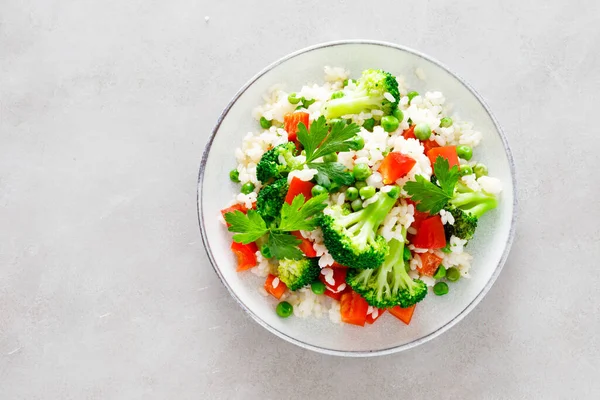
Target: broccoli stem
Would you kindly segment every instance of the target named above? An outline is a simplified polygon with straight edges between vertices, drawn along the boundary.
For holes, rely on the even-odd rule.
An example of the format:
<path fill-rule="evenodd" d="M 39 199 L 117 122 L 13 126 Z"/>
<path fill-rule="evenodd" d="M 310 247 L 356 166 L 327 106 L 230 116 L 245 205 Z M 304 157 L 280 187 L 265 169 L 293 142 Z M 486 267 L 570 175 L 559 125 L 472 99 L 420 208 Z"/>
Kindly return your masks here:
<path fill-rule="evenodd" d="M 337 118 L 344 115 L 355 114 L 359 114 L 360 112 L 374 108 L 379 108 L 382 98 L 369 96 L 365 93 L 358 96 L 350 96 L 332 100 L 328 102 L 326 111 L 328 119 Z"/>
<path fill-rule="evenodd" d="M 497 198 L 493 195 L 482 192 L 470 192 L 468 193 L 457 193 L 452 199 L 450 203 L 455 207 L 459 208 L 466 212 L 479 218 L 488 211 L 495 208 L 497 205 Z"/>

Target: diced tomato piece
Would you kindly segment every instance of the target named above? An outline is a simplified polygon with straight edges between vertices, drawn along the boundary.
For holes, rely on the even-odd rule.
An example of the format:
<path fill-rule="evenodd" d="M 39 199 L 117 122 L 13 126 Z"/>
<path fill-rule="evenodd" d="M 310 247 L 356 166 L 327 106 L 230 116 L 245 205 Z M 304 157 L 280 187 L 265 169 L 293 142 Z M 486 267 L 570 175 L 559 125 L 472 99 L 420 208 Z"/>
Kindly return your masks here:
<path fill-rule="evenodd" d="M 459 162 L 456 149 L 456 146 L 445 146 L 443 147 L 439 147 L 433 148 L 426 152 L 427 156 L 430 161 L 432 166 L 433 166 L 438 156 L 444 157 L 449 161 L 449 166 L 451 169 L 454 165 L 459 166 Z"/>
<path fill-rule="evenodd" d="M 390 152 L 384 159 L 378 170 L 382 174 L 384 184 L 391 184 L 403 177 L 412 169 L 416 162 L 412 157 L 403 154 L 399 152 Z"/>
<path fill-rule="evenodd" d="M 280 299 L 287 289 L 287 287 L 284 282 L 280 281 L 275 275 L 269 274 L 266 279 L 264 286 L 265 290 L 277 299 Z M 277 279 L 277 284 L 278 285 L 274 286 L 275 279 Z"/>
<path fill-rule="evenodd" d="M 409 325 L 413 315 L 416 305 L 417 304 L 413 305 L 413 306 L 405 308 L 401 308 L 400 306 L 396 306 L 388 309 L 390 313 L 399 319 L 407 325 Z"/>
<path fill-rule="evenodd" d="M 225 214 L 239 210 L 245 214 L 248 210 L 244 205 L 240 204 L 235 204 L 225 209 L 221 210 L 221 215 L 222 213 L 223 218 L 225 218 Z M 231 225 L 227 223 L 228 228 Z"/>
<path fill-rule="evenodd" d="M 256 266 L 257 262 L 256 252 L 258 251 L 258 247 L 254 242 L 247 244 L 232 242 L 231 249 L 237 258 L 238 263 L 237 272 L 247 270 Z"/>
<path fill-rule="evenodd" d="M 298 246 L 303 253 L 304 253 L 306 257 L 312 258 L 317 256 L 317 254 L 315 250 L 314 249 L 313 244 L 309 239 L 305 238 L 301 235 L 300 231 L 293 231 L 295 232 L 291 232 L 291 234 L 302 241 Z"/>
<path fill-rule="evenodd" d="M 309 114 L 305 112 L 293 112 L 295 113 L 286 114 L 284 117 L 284 128 L 288 134 L 288 141 L 296 141 L 298 128 L 299 123 L 303 123 L 308 131 L 309 127 Z"/>
<path fill-rule="evenodd" d="M 405 139 L 416 139 L 416 137 L 414 134 L 415 125 L 412 125 L 408 128 L 410 129 L 405 130 L 402 135 Z"/>
<path fill-rule="evenodd" d="M 373 324 L 379 317 L 385 313 L 386 309 L 379 309 L 375 308 L 376 311 L 377 309 L 377 316 L 373 317 L 373 313 L 369 314 L 367 314 L 366 321 L 366 323 L 371 324 Z"/>
<path fill-rule="evenodd" d="M 326 289 L 324 294 L 331 298 L 339 301 L 344 293 L 351 291 L 350 287 L 346 285 L 345 278 L 346 280 L 347 268 L 342 268 L 326 267 L 333 270 L 333 284 L 331 284 L 325 280 L 325 276 L 322 274 L 319 275 L 319 280 L 326 285 Z"/>
<path fill-rule="evenodd" d="M 438 143 L 434 140 L 425 140 L 427 141 L 422 141 L 422 143 L 424 147 L 424 153 L 427 154 L 431 149 L 440 147 Z"/>
<path fill-rule="evenodd" d="M 413 227 L 418 230 L 420 227 L 422 222 L 426 219 L 430 217 L 430 214 L 426 212 L 417 211 L 415 207 L 414 214 L 414 219 L 415 219 L 411 225 L 411 227 Z"/>
<path fill-rule="evenodd" d="M 304 181 L 294 176 L 291 182 L 290 181 L 290 186 L 287 194 L 285 200 L 286 203 L 291 204 L 292 200 L 299 194 L 303 194 L 306 201 L 312 197 L 311 191 L 314 184 L 309 181 Z"/>
<path fill-rule="evenodd" d="M 365 299 L 357 293 L 352 291 L 352 292 L 343 294 L 340 301 L 340 308 L 341 318 L 343 322 L 360 326 L 364 326 L 366 321 L 368 308 L 369 306 Z"/>
<path fill-rule="evenodd" d="M 432 253 L 426 252 L 428 253 L 420 253 L 419 255 L 421 260 L 422 266 L 418 268 L 418 272 L 422 275 L 433 276 L 441 264 L 443 259 Z"/>
<path fill-rule="evenodd" d="M 415 235 L 412 240 L 413 245 L 418 248 L 436 249 L 446 247 L 446 242 L 444 228 L 439 214 L 428 218 L 422 221 Z"/>

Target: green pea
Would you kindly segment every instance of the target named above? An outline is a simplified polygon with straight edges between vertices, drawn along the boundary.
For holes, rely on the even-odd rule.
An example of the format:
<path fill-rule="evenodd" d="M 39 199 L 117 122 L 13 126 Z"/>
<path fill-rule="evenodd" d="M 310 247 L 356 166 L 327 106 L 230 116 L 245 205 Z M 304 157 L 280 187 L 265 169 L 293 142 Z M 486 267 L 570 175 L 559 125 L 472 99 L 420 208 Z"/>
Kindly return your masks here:
<path fill-rule="evenodd" d="M 449 117 L 445 117 L 441 119 L 440 123 L 440 127 L 442 127 L 446 128 L 452 126 L 453 122 L 451 118 Z"/>
<path fill-rule="evenodd" d="M 419 93 L 415 91 L 412 91 L 408 93 L 407 96 L 409 100 L 409 105 L 410 103 L 414 97 L 419 96 Z"/>
<path fill-rule="evenodd" d="M 483 164 L 476 164 L 473 168 L 475 174 L 477 178 L 481 177 L 482 176 L 486 176 L 488 175 L 488 171 L 487 167 Z"/>
<path fill-rule="evenodd" d="M 357 181 L 354 186 L 359 190 L 362 188 L 367 186 L 366 182 L 362 181 Z"/>
<path fill-rule="evenodd" d="M 446 270 L 446 277 L 449 281 L 454 282 L 459 280 L 460 278 L 460 272 L 456 267 L 452 267 Z"/>
<path fill-rule="evenodd" d="M 350 187 L 346 190 L 345 194 L 345 198 L 350 201 L 354 201 L 354 200 L 358 199 L 359 193 L 358 189 L 357 189 L 354 187 Z"/>
<path fill-rule="evenodd" d="M 260 249 L 261 254 L 266 258 L 271 258 L 272 256 L 272 254 L 269 247 L 268 248 L 267 244 L 263 244 Z"/>
<path fill-rule="evenodd" d="M 246 194 L 248 194 L 254 191 L 255 187 L 254 183 L 248 182 L 244 184 L 243 184 L 241 188 L 241 193 Z"/>
<path fill-rule="evenodd" d="M 323 157 L 323 161 L 326 162 L 335 162 L 338 160 L 338 156 L 336 153 L 330 153 L 332 154 L 328 154 L 324 156 Z"/>
<path fill-rule="evenodd" d="M 368 165 L 364 163 L 359 163 L 354 166 L 353 171 L 356 180 L 359 181 L 363 181 L 367 179 L 370 176 L 372 172 Z"/>
<path fill-rule="evenodd" d="M 345 79 L 343 82 L 343 87 L 346 87 L 348 85 L 349 81 L 349 79 Z"/>
<path fill-rule="evenodd" d="M 335 92 L 331 95 L 331 99 L 335 99 L 344 97 L 344 93 L 340 91 L 336 92 Z"/>
<path fill-rule="evenodd" d="M 326 287 L 321 281 L 316 281 L 311 284 L 311 289 L 315 294 L 320 295 L 325 293 Z"/>
<path fill-rule="evenodd" d="M 286 301 L 282 301 L 277 305 L 276 310 L 277 315 L 282 318 L 286 318 L 293 314 L 293 307 L 290 303 Z"/>
<path fill-rule="evenodd" d="M 260 118 L 260 126 L 264 129 L 268 129 L 272 126 L 272 122 L 271 120 L 267 120 L 264 116 Z"/>
<path fill-rule="evenodd" d="M 411 252 L 409 248 L 405 246 L 404 249 L 403 253 L 403 257 L 404 261 L 406 261 L 410 260 L 412 256 Z"/>
<path fill-rule="evenodd" d="M 433 290 L 434 294 L 441 296 L 447 294 L 449 290 L 447 283 L 443 282 L 438 282 L 434 285 Z"/>
<path fill-rule="evenodd" d="M 370 132 L 372 132 L 375 125 L 375 121 L 374 118 L 370 118 L 370 119 L 365 120 L 363 124 L 363 127 Z"/>
<path fill-rule="evenodd" d="M 352 201 L 351 206 L 354 211 L 358 211 L 362 209 L 363 208 L 362 204 L 362 200 L 358 199 Z"/>
<path fill-rule="evenodd" d="M 376 189 L 372 186 L 365 186 L 359 190 L 359 193 L 362 199 L 367 199 L 371 198 L 375 195 L 376 191 Z"/>
<path fill-rule="evenodd" d="M 414 134 L 416 138 L 422 141 L 428 140 L 430 138 L 431 134 L 431 129 L 429 125 L 425 123 L 420 123 L 415 126 L 414 130 Z"/>
<path fill-rule="evenodd" d="M 311 192 L 312 196 L 317 196 L 326 193 L 328 193 L 328 190 L 324 187 L 320 185 L 316 185 L 312 187 Z"/>
<path fill-rule="evenodd" d="M 450 245 L 449 242 L 446 246 L 441 249 L 441 251 L 447 254 L 452 252 L 451 247 L 450 249 Z"/>
<path fill-rule="evenodd" d="M 398 119 L 399 122 L 402 122 L 404 118 L 404 114 L 402 110 L 401 109 L 397 109 L 393 112 L 393 116 Z"/>
<path fill-rule="evenodd" d="M 357 135 L 353 137 L 355 138 L 350 140 L 350 148 L 353 150 L 359 150 L 363 149 L 365 144 L 364 140 L 361 136 Z"/>
<path fill-rule="evenodd" d="M 472 148 L 469 146 L 463 145 L 461 145 L 457 147 L 457 153 L 458 157 L 468 161 L 472 158 L 473 152 Z"/>
<path fill-rule="evenodd" d="M 443 279 L 446 275 L 447 270 L 446 269 L 444 265 L 440 265 L 433 276 L 434 279 L 438 280 Z"/>
<path fill-rule="evenodd" d="M 386 132 L 392 132 L 399 128 L 399 121 L 396 117 L 392 116 L 384 116 L 381 120 L 381 125 Z"/>
<path fill-rule="evenodd" d="M 230 171 L 229 176 L 231 181 L 234 182 L 238 183 L 240 182 L 239 175 L 239 171 L 236 169 L 234 169 Z"/>
<path fill-rule="evenodd" d="M 290 93 L 288 96 L 288 102 L 292 104 L 298 104 L 301 100 L 301 98 L 295 97 L 298 95 L 295 93 Z"/>
<path fill-rule="evenodd" d="M 459 172 L 460 175 L 463 176 L 469 175 L 473 174 L 473 169 L 470 165 L 466 164 L 462 164 L 464 165 L 460 165 Z"/>

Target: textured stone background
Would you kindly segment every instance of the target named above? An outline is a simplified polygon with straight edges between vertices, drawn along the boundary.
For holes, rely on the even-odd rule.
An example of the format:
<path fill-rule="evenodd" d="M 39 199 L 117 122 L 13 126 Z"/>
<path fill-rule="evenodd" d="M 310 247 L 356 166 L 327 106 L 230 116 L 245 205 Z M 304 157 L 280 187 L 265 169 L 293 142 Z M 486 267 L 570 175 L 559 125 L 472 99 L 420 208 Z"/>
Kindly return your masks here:
<path fill-rule="evenodd" d="M 369 2 L 281 1 L 105 0 L 0 0 L 0 399 L 200 399 L 241 399 L 334 398 L 585 399 L 600 397 L 600 366 L 599 229 L 597 148 L 600 142 L 597 124 L 600 86 L 600 4 L 596 1 L 380 1 L 375 10 L 364 10 Z M 485 97 L 505 129 L 517 163 L 520 207 L 517 235 L 505 269 L 487 297 L 466 319 L 440 338 L 408 352 L 376 359 L 341 359 L 308 352 L 274 337 L 247 317 L 226 292 L 209 265 L 200 240 L 195 205 L 197 167 L 211 127 L 228 100 L 246 80 L 270 62 L 294 50 L 323 41 L 353 38 L 383 39 L 416 48 L 453 67 Z"/>

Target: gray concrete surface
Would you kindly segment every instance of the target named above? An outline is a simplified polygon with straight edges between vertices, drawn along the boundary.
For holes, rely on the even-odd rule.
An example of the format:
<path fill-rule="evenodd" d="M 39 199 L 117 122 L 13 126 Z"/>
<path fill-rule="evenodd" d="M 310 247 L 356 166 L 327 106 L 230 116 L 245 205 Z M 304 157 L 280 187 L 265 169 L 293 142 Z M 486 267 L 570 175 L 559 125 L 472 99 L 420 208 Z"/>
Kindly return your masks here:
<path fill-rule="evenodd" d="M 600 4 L 596 1 L 382 1 L 375 11 L 364 11 L 365 2 L 273 1 L 106 0 L 0 0 L 0 399 L 280 399 L 395 398 L 418 399 L 588 399 L 600 397 L 599 210 L 598 148 L 600 140 L 596 123 L 600 101 Z M 406 353 L 374 359 L 343 359 L 307 352 L 274 337 L 247 317 L 229 296 L 208 264 L 197 226 L 195 200 L 197 168 L 209 131 L 227 101 L 252 74 L 286 53 L 324 40 L 366 38 L 398 42 L 421 50 L 449 64 L 481 92 L 506 130 L 518 167 L 520 218 L 514 248 L 496 285 L 472 314 L 442 337 Z"/>

